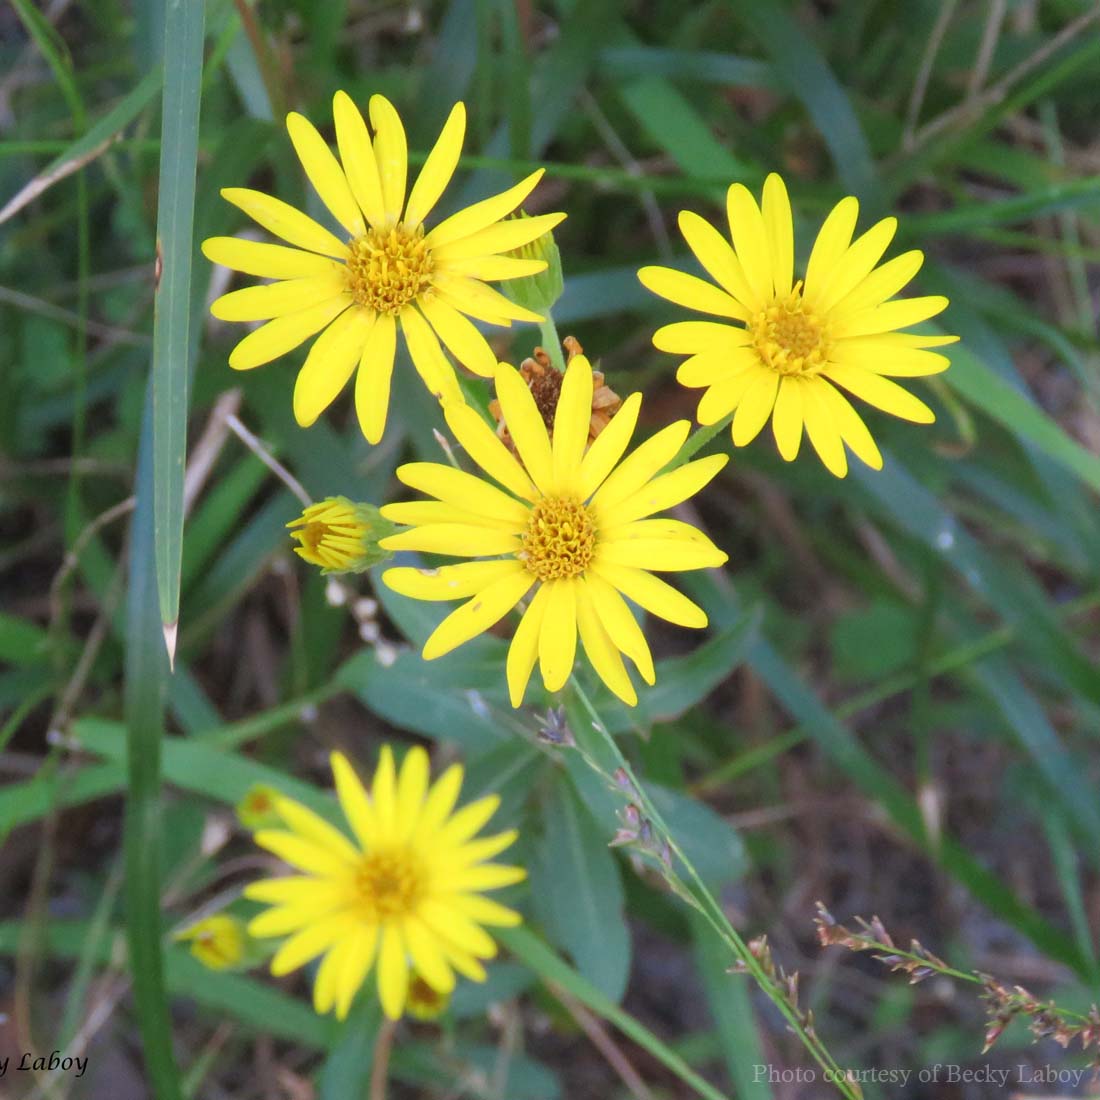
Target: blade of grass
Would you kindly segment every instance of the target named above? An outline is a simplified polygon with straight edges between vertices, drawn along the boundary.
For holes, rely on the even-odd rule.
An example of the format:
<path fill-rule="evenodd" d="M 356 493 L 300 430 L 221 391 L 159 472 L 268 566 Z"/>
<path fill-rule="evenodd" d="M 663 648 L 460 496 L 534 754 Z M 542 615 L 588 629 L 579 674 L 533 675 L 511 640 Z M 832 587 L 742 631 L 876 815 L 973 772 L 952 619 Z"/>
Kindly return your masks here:
<path fill-rule="evenodd" d="M 194 250 L 193 229 L 205 0 L 166 0 L 165 26 L 163 118 L 158 201 L 157 245 L 160 274 L 155 297 L 153 368 L 154 466 L 155 473 L 156 579 L 161 620 L 170 657 L 174 657 L 178 616 L 183 524 L 183 496 L 189 380 L 189 330 L 191 310 L 191 263 Z"/>
<path fill-rule="evenodd" d="M 161 642 L 153 552 L 155 541 L 154 518 L 153 417 L 151 400 L 147 399 L 139 452 L 135 507 L 129 555 L 130 566 L 126 634 L 125 697 L 128 790 L 124 834 L 128 944 L 135 1003 L 149 1077 L 156 1100 L 181 1100 L 180 1080 L 172 1048 L 172 1035 L 163 968 L 161 912 L 160 840 L 161 744 L 164 733 L 163 703 L 168 661 Z"/>

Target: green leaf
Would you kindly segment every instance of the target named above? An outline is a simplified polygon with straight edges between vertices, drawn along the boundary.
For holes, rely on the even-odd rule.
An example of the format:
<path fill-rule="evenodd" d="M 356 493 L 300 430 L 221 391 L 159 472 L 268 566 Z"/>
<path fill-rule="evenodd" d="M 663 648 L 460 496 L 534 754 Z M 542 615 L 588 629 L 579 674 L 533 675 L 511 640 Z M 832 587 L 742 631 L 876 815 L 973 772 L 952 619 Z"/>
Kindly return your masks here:
<path fill-rule="evenodd" d="M 155 553 L 157 586 L 161 619 L 165 627 L 174 628 L 178 622 L 183 523 L 183 490 L 188 412 L 191 305 L 191 267 L 195 244 L 193 235 L 200 94 L 203 60 L 205 0 L 166 0 L 165 26 L 163 114 L 157 232 L 160 279 L 156 288 L 153 346 L 153 391 L 155 498 Z"/>
<path fill-rule="evenodd" d="M 609 839 L 593 820 L 567 782 L 557 782 L 543 814 L 544 829 L 531 870 L 532 895 L 548 936 L 571 955 L 579 970 L 604 996 L 617 1003 L 623 997 L 629 972 L 631 943 L 623 912 L 623 891 L 618 865 L 607 845 Z"/>

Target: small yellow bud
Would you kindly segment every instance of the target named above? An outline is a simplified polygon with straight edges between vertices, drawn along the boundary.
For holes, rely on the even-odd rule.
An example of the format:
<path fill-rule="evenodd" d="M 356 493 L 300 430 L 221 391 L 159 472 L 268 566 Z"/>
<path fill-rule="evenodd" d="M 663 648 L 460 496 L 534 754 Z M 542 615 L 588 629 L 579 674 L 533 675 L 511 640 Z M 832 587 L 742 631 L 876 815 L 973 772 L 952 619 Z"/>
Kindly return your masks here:
<path fill-rule="evenodd" d="M 227 914 L 218 914 L 199 921 L 174 935 L 176 941 L 190 943 L 190 953 L 210 970 L 221 970 L 234 969 L 240 966 L 244 959 L 247 942 L 247 935 L 243 922 Z"/>
<path fill-rule="evenodd" d="M 367 503 L 353 502 L 344 497 L 331 497 L 306 508 L 299 518 L 287 524 L 293 538 L 301 544 L 293 549 L 303 559 L 322 568 L 322 573 L 362 572 L 392 557 L 391 553 L 380 548 L 378 541 L 396 531 L 395 526 L 382 517 L 378 509 Z"/>
<path fill-rule="evenodd" d="M 516 303 L 528 309 L 541 313 L 551 309 L 563 293 L 563 277 L 560 254 L 552 232 L 547 232 L 533 241 L 512 250 L 509 255 L 520 259 L 542 261 L 547 265 L 541 272 L 504 281 L 500 285 L 501 290 Z M 530 217 L 521 210 L 516 216 L 520 218 Z"/>
<path fill-rule="evenodd" d="M 236 806 L 236 815 L 241 825 L 252 833 L 263 828 L 282 827 L 282 820 L 275 811 L 275 802 L 280 795 L 278 791 L 271 787 L 263 784 L 254 784 Z"/>
<path fill-rule="evenodd" d="M 450 1004 L 451 994 L 438 992 L 433 988 L 418 974 L 414 972 L 410 978 L 406 1006 L 406 1011 L 414 1018 L 421 1021 L 434 1021 L 445 1013 Z"/>

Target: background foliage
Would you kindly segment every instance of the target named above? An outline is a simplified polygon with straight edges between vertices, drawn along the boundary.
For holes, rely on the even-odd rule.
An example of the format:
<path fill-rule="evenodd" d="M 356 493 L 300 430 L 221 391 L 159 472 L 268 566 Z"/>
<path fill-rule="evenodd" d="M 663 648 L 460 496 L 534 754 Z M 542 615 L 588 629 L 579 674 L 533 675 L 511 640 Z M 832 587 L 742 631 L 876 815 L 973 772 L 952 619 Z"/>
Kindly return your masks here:
<path fill-rule="evenodd" d="M 674 216 L 683 207 L 714 217 L 733 178 L 756 188 L 770 169 L 789 179 L 803 250 L 824 213 L 844 193 L 861 197 L 861 226 L 892 210 L 903 216 L 896 246 L 928 251 L 919 289 L 951 296 L 945 326 L 962 334 L 949 373 L 915 387 L 939 412 L 931 430 L 871 416 L 887 467 L 836 481 L 811 459 L 783 465 L 766 436 L 736 457 L 700 500 L 698 518 L 732 558 L 725 572 L 684 578 L 714 627 L 705 638 L 651 622 L 659 682 L 631 712 L 593 686 L 593 697 L 675 832 L 746 938 L 766 931 L 838 1062 L 856 1067 L 1075 1065 L 1074 1056 L 1013 1029 L 983 1058 L 981 1004 L 941 982 L 909 987 L 863 959 L 820 952 L 812 938 L 814 899 L 840 916 L 877 911 L 896 935 L 1081 1008 L 1096 994 L 1098 658 L 1100 437 L 1096 295 L 1100 9 L 1077 0 L 855 0 L 762 4 L 754 0 L 388 3 L 366 0 L 228 2 L 190 3 L 16 0 L 0 10 L 0 345 L 0 836 L 4 837 L 0 1055 L 66 1047 L 90 1054 L 86 1077 L 12 1074 L 16 1095 L 99 1097 L 180 1096 L 363 1096 L 378 1022 L 368 999 L 343 1029 L 312 1015 L 299 983 L 208 971 L 169 941 L 159 979 L 160 936 L 213 907 L 248 913 L 236 894 L 259 863 L 231 808 L 259 780 L 325 808 L 326 751 L 340 746 L 365 770 L 382 740 L 428 740 L 438 762 L 459 754 L 470 770 L 466 796 L 498 790 L 533 874 L 514 899 L 529 917 L 484 987 L 464 986 L 441 1027 L 407 1027 L 394 1050 L 396 1097 L 792 1096 L 791 1086 L 758 1081 L 752 1066 L 805 1067 L 805 1054 L 706 928 L 636 858 L 607 848 L 623 798 L 537 734 L 547 703 L 513 714 L 504 693 L 502 639 L 485 637 L 428 666 L 416 654 L 438 611 L 358 580 L 359 599 L 334 607 L 322 579 L 291 556 L 284 528 L 298 504 L 232 430 L 234 414 L 317 496 L 388 499 L 399 460 L 439 457 L 432 401 L 400 363 L 385 443 L 367 447 L 347 402 L 307 433 L 290 416 L 291 361 L 233 376 L 225 363 L 233 335 L 203 308 L 224 279 L 195 253 L 194 280 L 160 285 L 156 402 L 152 398 L 154 255 L 242 225 L 217 188 L 250 182 L 317 213 L 278 118 L 292 105 L 325 126 L 334 90 L 392 97 L 422 158 L 454 99 L 466 100 L 472 124 L 454 208 L 547 164 L 535 207 L 570 212 L 558 234 L 568 286 L 555 315 L 622 393 L 646 391 L 646 432 L 694 409 L 648 337 L 671 313 L 635 280 L 641 263 L 683 257 Z M 175 674 L 162 659 L 161 611 L 171 620 L 179 491 L 185 502 Z M 187 230 L 187 105 L 201 96 L 193 230 Z M 994 1087 L 922 1092 L 917 1084 L 867 1095 L 1001 1095 Z M 539 334 L 519 327 L 498 350 L 517 363 Z M 187 34 L 204 36 L 205 69 L 186 64 Z M 186 423 L 191 451 L 182 488 L 176 477 Z M 176 137 L 161 151 L 161 94 Z M 128 791 L 128 860 L 122 861 L 124 793 Z"/>

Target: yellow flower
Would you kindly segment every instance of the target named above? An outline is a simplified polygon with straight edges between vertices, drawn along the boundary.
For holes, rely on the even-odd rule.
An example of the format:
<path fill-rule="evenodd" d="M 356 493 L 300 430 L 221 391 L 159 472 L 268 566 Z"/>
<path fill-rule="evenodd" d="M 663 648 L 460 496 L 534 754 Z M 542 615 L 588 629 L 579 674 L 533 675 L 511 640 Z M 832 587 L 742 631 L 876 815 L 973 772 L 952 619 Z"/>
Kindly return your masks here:
<path fill-rule="evenodd" d="M 381 516 L 379 509 L 365 503 L 355 503 L 344 497 L 331 497 L 307 507 L 300 517 L 285 525 L 291 529 L 291 537 L 301 543 L 293 549 L 303 559 L 322 568 L 323 573 L 362 572 L 392 556 L 388 551 L 379 549 L 379 539 L 393 531 L 393 525 Z"/>
<path fill-rule="evenodd" d="M 548 214 L 518 221 L 501 221 L 531 193 L 543 172 L 537 171 L 510 189 L 457 212 L 427 231 L 424 223 L 450 181 L 458 161 L 465 133 L 465 106 L 456 104 L 408 196 L 406 134 L 393 104 L 379 94 L 371 97 L 368 110 L 374 139 L 349 95 L 339 91 L 333 101 L 339 161 L 313 125 L 297 112 L 286 117 L 290 138 L 312 186 L 343 232 L 338 236 L 281 200 L 253 190 L 228 187 L 221 195 L 291 247 L 231 237 L 210 238 L 202 248 L 209 260 L 241 272 L 279 281 L 232 292 L 213 302 L 212 315 L 227 321 L 267 321 L 236 345 L 228 361 L 233 369 L 250 369 L 277 358 L 319 332 L 298 375 L 292 402 L 299 425 L 310 426 L 336 397 L 356 370 L 355 404 L 362 431 L 372 444 L 381 440 L 385 426 L 398 327 L 403 335 L 414 365 L 430 391 L 442 399 L 461 400 L 455 372 L 441 349 L 440 340 L 466 368 L 491 377 L 497 357 L 469 318 L 507 327 L 515 320 L 542 320 L 485 284 L 540 272 L 546 264 L 503 255 L 559 224 L 565 214 Z"/>
<path fill-rule="evenodd" d="M 826 467 L 840 478 L 848 468 L 844 443 L 869 466 L 880 470 L 883 458 L 861 418 L 839 388 L 888 413 L 918 423 L 932 423 L 933 410 L 889 378 L 932 375 L 948 368 L 949 359 L 926 349 L 957 341 L 957 337 L 897 332 L 939 314 L 949 304 L 945 297 L 892 298 L 918 273 L 924 254 L 914 249 L 875 268 L 895 234 L 897 219 L 885 218 L 852 242 L 859 206 L 854 196 L 843 199 L 826 218 L 811 253 L 804 280 L 793 281 L 793 219 L 785 184 L 774 173 L 765 181 L 761 207 L 745 187 L 736 183 L 728 190 L 727 207 L 732 243 L 698 215 L 682 210 L 678 222 L 690 249 L 718 286 L 685 273 L 661 267 L 643 267 L 638 277 L 649 290 L 679 305 L 736 322 L 689 321 L 666 325 L 653 335 L 656 348 L 690 356 L 679 368 L 677 379 L 686 387 L 705 388 L 696 413 L 700 424 L 715 424 L 733 411 L 732 436 L 735 446 L 750 444 L 770 418 L 778 450 L 787 462 L 796 458 L 804 429 Z"/>
<path fill-rule="evenodd" d="M 547 691 L 561 690 L 573 669 L 578 631 L 588 659 L 613 693 L 632 706 L 638 701 L 620 654 L 628 655 L 648 684 L 655 681 L 653 662 L 646 640 L 623 596 L 667 620 L 689 628 L 706 626 L 706 613 L 651 572 L 688 570 L 722 565 L 728 557 L 694 527 L 678 520 L 647 518 L 690 497 L 713 478 L 729 456 L 710 456 L 661 474 L 686 440 L 691 425 L 683 420 L 662 429 L 620 463 L 637 421 L 642 395 L 632 394 L 588 449 L 594 380 L 587 357 L 577 354 L 567 366 L 554 418 L 552 441 L 530 390 L 516 369 L 501 363 L 496 376 L 497 396 L 519 461 L 470 406 L 445 407 L 447 423 L 466 452 L 503 490 L 474 475 L 435 463 L 408 463 L 396 471 L 403 483 L 438 498 L 432 501 L 385 505 L 383 515 L 411 528 L 383 540 L 384 548 L 488 559 L 428 570 L 393 568 L 382 579 L 402 595 L 429 600 L 469 599 L 441 623 L 425 644 L 423 658 L 439 657 L 492 626 L 535 589 L 509 648 L 506 671 L 512 705 L 518 708 L 537 659 Z"/>
<path fill-rule="evenodd" d="M 526 877 L 522 868 L 486 862 L 515 841 L 515 830 L 473 839 L 499 806 L 497 795 L 486 796 L 453 813 L 463 779 L 462 767 L 454 764 L 430 786 L 428 755 L 420 746 L 408 750 L 398 776 L 390 746 L 384 746 L 369 794 L 341 753 L 330 757 L 339 801 L 355 841 L 297 802 L 280 797 L 274 805 L 286 828 L 256 832 L 255 841 L 303 873 L 249 884 L 244 896 L 273 906 L 250 922 L 248 932 L 255 937 L 289 936 L 271 959 L 272 974 L 285 975 L 323 954 L 314 984 L 314 1006 L 319 1014 L 334 1010 L 342 1020 L 377 959 L 378 988 L 383 1011 L 395 1020 L 405 1009 L 412 969 L 439 994 L 448 995 L 455 985 L 455 971 L 478 982 L 487 976 L 480 961 L 496 955 L 496 944 L 482 926 L 508 926 L 520 923 L 519 914 L 482 896 L 482 892 L 516 883 Z"/>
<path fill-rule="evenodd" d="M 247 937 L 243 923 L 238 919 L 227 914 L 218 914 L 201 920 L 174 935 L 175 941 L 190 942 L 190 953 L 209 969 L 224 970 L 236 967 L 241 963 L 244 957 Z"/>

